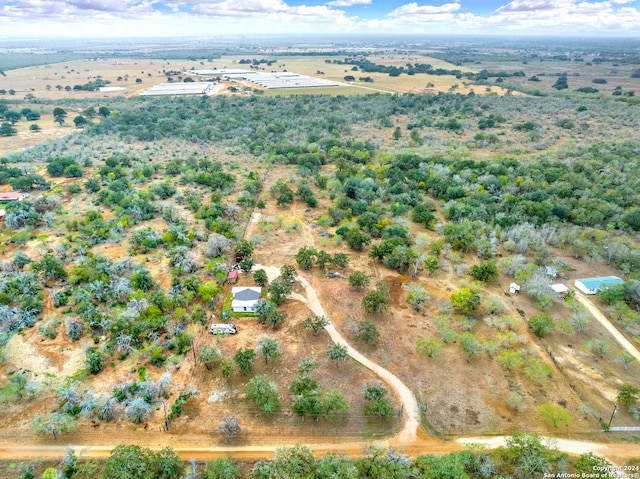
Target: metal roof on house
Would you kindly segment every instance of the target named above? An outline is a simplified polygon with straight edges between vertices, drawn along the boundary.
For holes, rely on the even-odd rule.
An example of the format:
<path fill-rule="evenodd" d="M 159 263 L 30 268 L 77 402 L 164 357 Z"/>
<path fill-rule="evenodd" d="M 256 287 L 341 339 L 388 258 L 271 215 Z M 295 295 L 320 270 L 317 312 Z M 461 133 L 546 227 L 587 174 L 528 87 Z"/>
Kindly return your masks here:
<path fill-rule="evenodd" d="M 586 287 L 591 290 L 599 288 L 606 285 L 611 285 L 624 284 L 624 280 L 616 276 L 604 276 L 602 277 L 586 278 L 582 278 L 575 280 L 582 283 Z"/>
<path fill-rule="evenodd" d="M 261 287 L 233 287 L 232 290 L 232 297 L 234 301 L 255 301 L 259 299 L 261 295 Z"/>
<path fill-rule="evenodd" d="M 5 200 L 19 200 L 25 197 L 26 195 L 25 193 L 21 192 L 3 192 L 1 193 L 0 194 L 0 201 Z"/>

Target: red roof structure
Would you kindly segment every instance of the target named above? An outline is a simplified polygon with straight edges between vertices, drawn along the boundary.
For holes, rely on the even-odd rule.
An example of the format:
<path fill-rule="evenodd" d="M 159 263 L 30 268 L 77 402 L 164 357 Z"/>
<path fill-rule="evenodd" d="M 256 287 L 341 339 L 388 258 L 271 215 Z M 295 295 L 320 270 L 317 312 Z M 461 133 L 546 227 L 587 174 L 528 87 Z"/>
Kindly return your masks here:
<path fill-rule="evenodd" d="M 0 201 L 20 201 L 25 198 L 28 194 L 21 192 L 1 192 L 0 195 Z"/>
<path fill-rule="evenodd" d="M 238 277 L 238 271 L 236 270 L 231 270 L 233 271 L 229 271 L 227 278 L 227 282 L 230 283 L 234 283 L 237 281 Z"/>

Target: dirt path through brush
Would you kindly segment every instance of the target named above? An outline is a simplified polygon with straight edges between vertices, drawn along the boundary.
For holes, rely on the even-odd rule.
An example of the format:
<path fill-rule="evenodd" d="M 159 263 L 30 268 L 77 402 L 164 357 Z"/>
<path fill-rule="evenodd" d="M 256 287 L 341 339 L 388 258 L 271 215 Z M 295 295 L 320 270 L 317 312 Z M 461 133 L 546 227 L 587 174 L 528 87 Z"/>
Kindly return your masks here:
<path fill-rule="evenodd" d="M 608 319 L 589 299 L 579 292 L 576 292 L 575 296 L 578 301 L 585 306 L 588 310 L 596 319 L 614 338 L 622 347 L 638 361 L 640 361 L 640 352 Z"/>

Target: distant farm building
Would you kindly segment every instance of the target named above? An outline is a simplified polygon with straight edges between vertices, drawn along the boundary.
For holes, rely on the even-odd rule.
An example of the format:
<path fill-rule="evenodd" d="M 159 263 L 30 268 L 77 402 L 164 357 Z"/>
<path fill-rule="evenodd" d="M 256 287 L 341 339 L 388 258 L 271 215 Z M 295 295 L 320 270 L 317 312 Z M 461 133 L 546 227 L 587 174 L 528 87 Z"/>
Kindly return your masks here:
<path fill-rule="evenodd" d="M 624 282 L 621 278 L 614 276 L 603 276 L 605 277 L 584 278 L 575 280 L 575 284 L 576 288 L 585 294 L 592 295 L 597 293 L 601 288 L 615 285 L 624 284 Z"/>
<path fill-rule="evenodd" d="M 262 288 L 260 287 L 232 287 L 232 301 L 231 308 L 233 312 L 256 312 L 256 307 L 260 299 Z"/>
<path fill-rule="evenodd" d="M 210 91 L 213 86 L 213 82 L 187 82 L 185 83 L 165 83 L 153 86 L 139 95 L 144 96 L 166 96 L 189 95 L 205 95 Z"/>
<path fill-rule="evenodd" d="M 245 80 L 267 89 L 303 88 L 318 87 L 339 86 L 338 82 L 322 79 L 291 72 L 277 72 L 265 73 L 248 70 L 234 69 L 226 69 L 214 70 L 192 70 L 188 72 L 191 74 L 201 76 L 217 75 L 220 79 L 228 81 L 233 80 Z"/>
<path fill-rule="evenodd" d="M 21 201 L 28 196 L 28 193 L 20 192 L 2 192 L 4 193 L 0 193 L 0 201 L 2 202 L 6 202 Z"/>

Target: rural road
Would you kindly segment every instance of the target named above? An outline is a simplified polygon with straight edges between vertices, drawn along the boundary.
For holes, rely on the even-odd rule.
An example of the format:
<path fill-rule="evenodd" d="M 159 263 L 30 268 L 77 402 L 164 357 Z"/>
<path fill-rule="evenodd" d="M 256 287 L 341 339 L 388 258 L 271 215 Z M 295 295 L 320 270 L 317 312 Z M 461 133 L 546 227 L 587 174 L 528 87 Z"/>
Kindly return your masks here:
<path fill-rule="evenodd" d="M 59 444 L 35 444 L 9 445 L 0 443 L 0 460 L 22 460 L 61 459 L 66 456 L 70 448 L 74 450 L 78 456 L 87 459 L 109 458 L 112 449 L 118 444 L 73 445 L 60 442 Z M 222 457 L 230 457 L 240 460 L 271 459 L 279 446 L 273 445 L 211 446 L 194 446 L 187 443 L 173 443 L 151 446 L 143 445 L 154 451 L 170 446 L 177 455 L 184 460 L 203 460 Z M 414 457 L 420 454 L 445 454 L 465 449 L 471 444 L 477 444 L 492 450 L 505 445 L 507 436 L 497 436 L 495 437 L 475 437 L 459 438 L 453 441 L 445 441 L 427 437 L 408 442 L 392 439 L 377 442 L 384 447 L 391 446 L 404 453 Z M 554 446 L 559 451 L 577 455 L 590 452 L 606 458 L 614 464 L 622 465 L 631 459 L 639 457 L 638 444 L 599 443 L 543 437 L 543 443 Z M 308 444 L 317 457 L 338 450 L 350 457 L 362 456 L 364 448 L 371 443 L 366 441 L 321 444 Z"/>
<path fill-rule="evenodd" d="M 640 362 L 640 352 L 608 319 L 589 299 L 582 294 L 576 291 L 575 297 L 579 302 L 585 306 L 588 310 L 615 339 L 624 349 L 638 361 Z"/>

